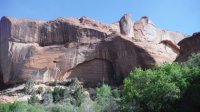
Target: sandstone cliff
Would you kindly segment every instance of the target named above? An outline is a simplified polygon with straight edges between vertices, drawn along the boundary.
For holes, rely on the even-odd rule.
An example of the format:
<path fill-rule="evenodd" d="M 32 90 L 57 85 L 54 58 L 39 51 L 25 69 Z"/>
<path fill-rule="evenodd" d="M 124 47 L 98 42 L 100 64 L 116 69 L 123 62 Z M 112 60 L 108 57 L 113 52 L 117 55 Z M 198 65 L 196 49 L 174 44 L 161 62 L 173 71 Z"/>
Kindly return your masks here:
<path fill-rule="evenodd" d="M 200 50 L 200 45 L 199 47 L 200 43 L 200 32 L 196 33 L 195 32 L 192 36 L 185 38 L 178 43 L 178 44 L 180 47 L 180 54 L 177 58 L 176 61 L 183 62 L 188 60 L 189 56 L 191 56 L 191 54 L 196 53 L 198 53 Z"/>
<path fill-rule="evenodd" d="M 148 68 L 153 66 L 158 63 L 166 61 L 170 62 L 174 61 L 179 52 L 179 46 L 176 45 L 180 40 L 184 38 L 184 34 L 158 29 L 148 17 L 142 17 L 140 21 L 133 22 L 130 16 L 125 18 L 126 14 L 120 21 L 112 24 L 105 24 L 87 17 L 77 18 L 59 18 L 55 20 L 46 22 L 38 20 L 24 19 L 20 19 L 8 17 L 3 17 L 0 22 L 0 78 L 5 84 L 25 81 L 31 77 L 36 80 L 45 82 L 48 81 L 52 81 L 56 79 L 61 80 L 72 77 L 77 77 L 81 80 L 85 81 L 114 83 L 122 81 L 129 73 L 132 70 L 136 67 Z M 127 33 L 122 33 L 124 29 L 128 29 Z"/>

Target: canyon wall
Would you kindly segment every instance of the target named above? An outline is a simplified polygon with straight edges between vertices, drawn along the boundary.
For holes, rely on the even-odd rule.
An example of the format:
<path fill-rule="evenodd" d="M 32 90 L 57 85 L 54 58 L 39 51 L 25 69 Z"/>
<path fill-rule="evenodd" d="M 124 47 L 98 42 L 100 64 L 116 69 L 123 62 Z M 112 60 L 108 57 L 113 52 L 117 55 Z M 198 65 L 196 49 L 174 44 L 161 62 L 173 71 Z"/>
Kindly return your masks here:
<path fill-rule="evenodd" d="M 44 82 L 58 80 L 64 80 L 72 77 L 76 77 L 83 81 L 96 82 L 105 82 L 114 84 L 122 82 L 123 78 L 127 76 L 132 69 L 133 71 L 135 67 L 149 68 L 155 65 L 166 61 L 169 62 L 173 62 L 179 53 L 179 47 L 177 44 L 180 40 L 184 38 L 183 34 L 176 32 L 168 31 L 157 28 L 148 17 L 142 17 L 139 21 L 133 22 L 131 17 L 122 16 L 123 22 L 116 22 L 112 24 L 105 24 L 99 21 L 94 20 L 87 17 L 77 18 L 59 18 L 55 20 L 45 22 L 45 21 L 26 19 L 20 19 L 9 17 L 3 17 L 0 22 L 0 78 L 1 78 L 0 82 L 6 84 L 12 84 L 18 82 L 22 82 L 32 78 L 35 80 Z M 125 33 L 121 30 L 125 30 L 127 26 L 129 30 Z"/>
<path fill-rule="evenodd" d="M 186 38 L 185 38 L 178 43 L 178 44 L 180 47 L 180 56 L 179 54 L 177 58 L 176 61 L 181 62 L 187 61 L 188 59 L 192 54 L 199 53 L 200 49 L 200 32 L 196 33 L 193 34 L 193 35 Z"/>

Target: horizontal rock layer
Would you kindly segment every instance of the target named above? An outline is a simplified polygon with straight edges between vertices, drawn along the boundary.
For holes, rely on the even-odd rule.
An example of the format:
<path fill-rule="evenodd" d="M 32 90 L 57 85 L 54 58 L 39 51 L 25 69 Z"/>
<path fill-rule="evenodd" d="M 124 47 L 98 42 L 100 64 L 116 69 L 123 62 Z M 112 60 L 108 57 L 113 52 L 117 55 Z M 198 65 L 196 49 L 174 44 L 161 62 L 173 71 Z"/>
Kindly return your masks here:
<path fill-rule="evenodd" d="M 111 24 L 105 24 L 86 17 L 80 18 L 59 18 L 53 21 L 43 22 L 45 21 L 26 19 L 19 19 L 8 17 L 2 17 L 0 24 L 0 73 L 1 78 L 0 82 L 4 82 L 6 84 L 25 81 L 31 77 L 36 80 L 46 82 L 46 81 L 61 80 L 72 77 L 78 77 L 80 80 L 94 82 L 108 82 L 113 84 L 121 82 L 129 73 L 132 70 L 136 67 L 148 68 L 165 61 L 173 62 L 179 52 L 179 46 L 177 46 L 177 42 L 184 38 L 184 34 L 159 29 L 146 17 L 141 18 L 141 20 L 135 22 L 133 26 L 134 34 L 132 38 L 120 33 L 120 26 L 118 22 Z"/>

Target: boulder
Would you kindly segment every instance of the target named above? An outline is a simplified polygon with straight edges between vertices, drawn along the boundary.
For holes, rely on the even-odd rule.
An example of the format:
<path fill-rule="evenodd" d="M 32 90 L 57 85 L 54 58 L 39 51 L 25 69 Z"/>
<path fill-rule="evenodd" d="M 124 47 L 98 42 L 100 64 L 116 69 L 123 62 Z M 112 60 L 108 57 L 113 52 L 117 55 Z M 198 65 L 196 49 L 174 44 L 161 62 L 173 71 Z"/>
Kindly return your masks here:
<path fill-rule="evenodd" d="M 121 83 L 124 77 L 128 75 L 130 71 L 136 67 L 149 68 L 164 61 L 173 62 L 179 52 L 180 51 L 174 52 L 174 48 L 178 47 L 176 43 L 185 36 L 180 33 L 174 32 L 159 29 L 146 17 L 138 21 L 133 25 L 132 21 L 129 15 L 125 15 L 118 23 L 110 24 L 106 24 L 86 17 L 78 18 L 59 18 L 55 20 L 45 22 L 40 20 L 20 19 L 8 17 L 2 17 L 0 24 L 0 71 L 1 83 L 12 84 L 19 82 L 23 82 L 31 78 L 37 81 L 47 82 L 57 80 L 64 80 L 68 78 L 77 77 L 80 81 L 103 82 L 114 84 Z M 127 32 L 125 35 L 120 33 L 120 28 Z M 134 27 L 134 37 L 130 38 L 129 34 L 133 35 L 132 30 Z"/>
<path fill-rule="evenodd" d="M 134 23 L 132 19 L 131 14 L 124 14 L 124 16 L 120 19 L 119 23 L 120 27 L 120 33 L 126 36 L 130 37 L 134 37 L 134 31 L 133 27 Z"/>

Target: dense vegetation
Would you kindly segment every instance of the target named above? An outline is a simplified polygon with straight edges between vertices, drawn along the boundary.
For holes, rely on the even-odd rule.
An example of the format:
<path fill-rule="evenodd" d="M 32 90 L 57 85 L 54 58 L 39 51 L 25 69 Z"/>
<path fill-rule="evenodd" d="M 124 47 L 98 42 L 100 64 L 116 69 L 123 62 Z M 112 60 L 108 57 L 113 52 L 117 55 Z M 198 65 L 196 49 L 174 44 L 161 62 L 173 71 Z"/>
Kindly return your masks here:
<path fill-rule="evenodd" d="M 122 100 L 123 104 L 121 106 L 121 110 L 127 112 L 133 112 L 131 111 L 138 112 L 175 112 L 179 111 L 183 112 L 187 111 L 198 112 L 200 109 L 200 101 L 197 99 L 200 99 L 200 54 L 193 54 L 187 62 L 179 64 L 177 63 L 168 64 L 170 63 L 165 63 L 154 68 L 145 70 L 138 68 L 131 72 L 129 77 L 124 80 L 124 86 Z"/>
<path fill-rule="evenodd" d="M 70 85 L 72 89 L 61 88 L 56 86 L 53 91 L 49 90 L 44 92 L 43 88 L 38 88 L 37 92 L 31 92 L 32 96 L 28 102 L 29 104 L 21 102 L 16 102 L 12 104 L 0 104 L 0 112 L 115 112 L 119 111 L 126 112 L 190 112 L 198 112 L 200 109 L 200 54 L 194 54 L 187 62 L 181 63 L 164 63 L 155 67 L 151 69 L 145 69 L 137 68 L 131 72 L 129 77 L 124 80 L 124 84 L 122 89 L 114 89 L 107 85 L 103 85 L 96 89 L 96 94 L 95 98 L 91 101 L 90 97 L 84 94 L 84 88 L 80 85 L 75 84 Z M 42 94 L 43 101 L 39 101 L 35 93 Z M 33 82 L 27 82 L 27 90 L 32 86 Z M 30 94 L 30 91 L 26 92 Z"/>

